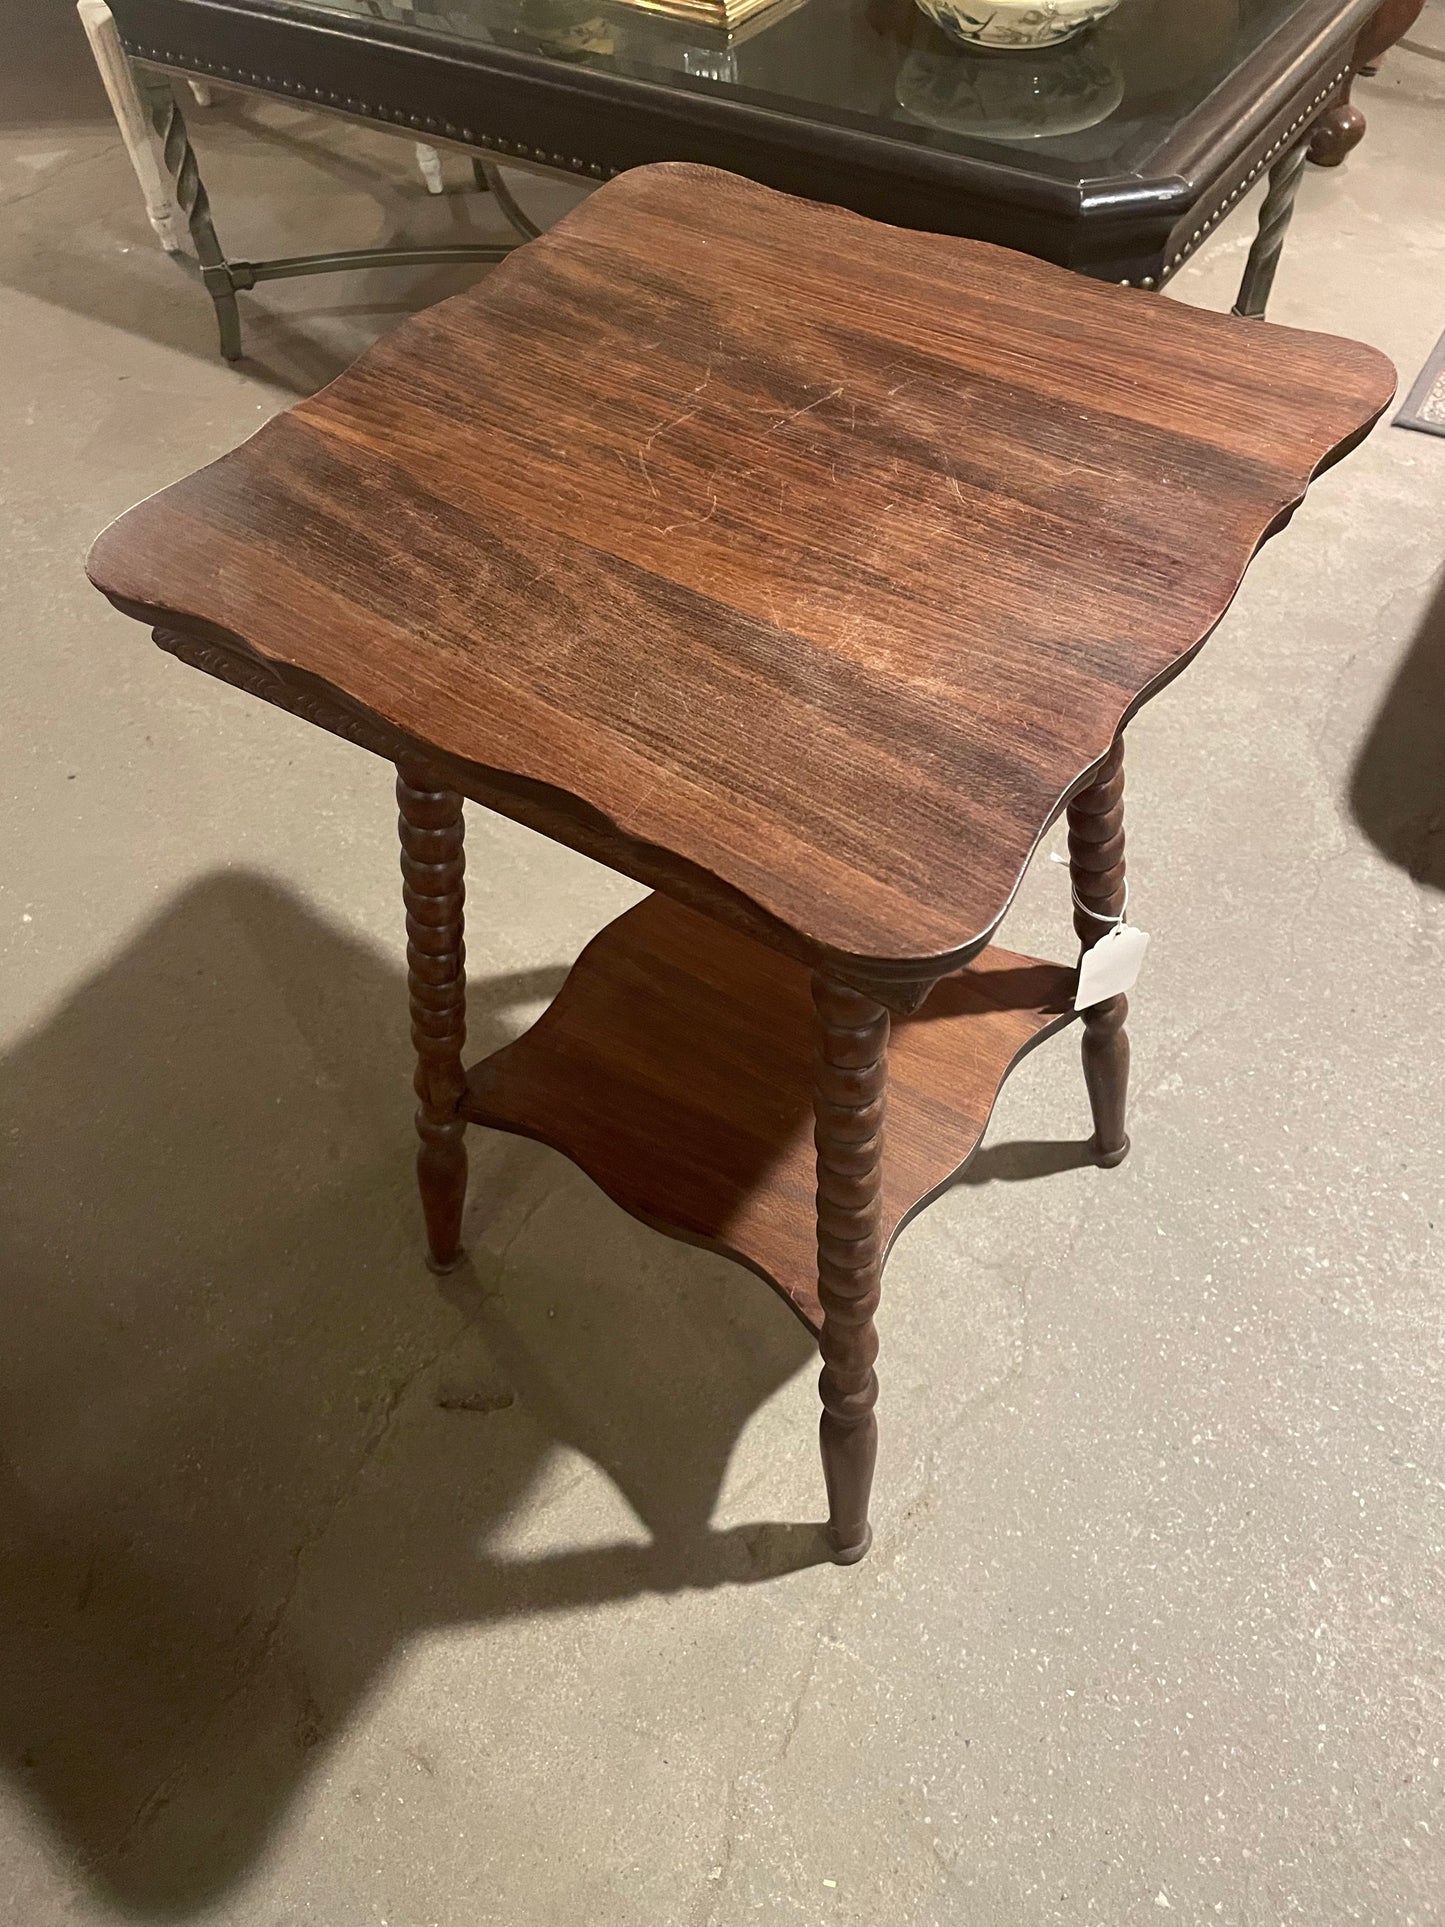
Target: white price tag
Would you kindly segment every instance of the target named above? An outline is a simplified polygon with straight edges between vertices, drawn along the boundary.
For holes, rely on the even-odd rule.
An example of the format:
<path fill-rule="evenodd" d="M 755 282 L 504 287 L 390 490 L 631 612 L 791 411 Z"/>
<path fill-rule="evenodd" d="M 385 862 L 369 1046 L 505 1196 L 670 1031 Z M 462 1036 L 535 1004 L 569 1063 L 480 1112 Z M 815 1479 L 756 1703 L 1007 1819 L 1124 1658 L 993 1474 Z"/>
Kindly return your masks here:
<path fill-rule="evenodd" d="M 1131 990 L 1136 982 L 1150 938 L 1135 925 L 1116 924 L 1083 955 L 1074 1004 L 1075 1011 L 1081 1011 Z"/>

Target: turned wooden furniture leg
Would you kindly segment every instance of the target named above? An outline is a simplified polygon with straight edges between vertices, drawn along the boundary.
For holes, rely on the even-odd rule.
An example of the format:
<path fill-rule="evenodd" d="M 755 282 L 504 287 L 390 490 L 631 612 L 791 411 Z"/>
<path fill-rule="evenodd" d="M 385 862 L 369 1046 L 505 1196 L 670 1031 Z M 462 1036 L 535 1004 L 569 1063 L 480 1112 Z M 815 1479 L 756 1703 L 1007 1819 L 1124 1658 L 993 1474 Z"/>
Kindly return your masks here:
<path fill-rule="evenodd" d="M 876 1457 L 877 1337 L 873 1320 L 879 1302 L 882 1255 L 881 1173 L 890 1017 L 883 1005 L 819 973 L 814 975 L 815 1037 L 814 1097 L 817 1182 L 818 1295 L 823 1310 L 820 1443 L 829 1504 L 828 1540 L 837 1563 L 852 1563 L 864 1557 L 873 1539 L 867 1513 Z"/>
<path fill-rule="evenodd" d="M 462 798 L 453 791 L 432 787 L 424 772 L 398 766 L 397 795 L 408 944 L 407 957 L 412 1039 L 418 1056 L 414 1084 L 419 1101 L 415 1122 L 420 1139 L 417 1170 L 432 1269 L 448 1270 L 460 1257 L 460 1231 L 467 1179 L 465 1121 L 457 1111 L 466 1083 L 461 1057 L 465 1039 L 465 988 L 463 930 L 464 864 Z"/>
<path fill-rule="evenodd" d="M 1362 139 L 1366 130 L 1366 119 L 1350 98 L 1354 75 L 1352 71 L 1346 78 L 1335 98 L 1319 117 L 1310 136 L 1307 151 L 1309 160 L 1319 167 L 1339 166 Z"/>
<path fill-rule="evenodd" d="M 1385 52 L 1408 32 L 1423 9 L 1423 0 L 1385 0 L 1359 33 L 1352 55 L 1351 70 L 1336 97 L 1316 123 L 1309 142 L 1309 160 L 1320 166 L 1338 166 L 1358 144 L 1366 131 L 1365 115 L 1351 101 L 1352 82 L 1356 75 L 1373 73 Z"/>
<path fill-rule="evenodd" d="M 1093 782 L 1068 805 L 1070 871 L 1075 898 L 1074 926 L 1084 950 L 1092 948 L 1126 907 L 1123 807 L 1124 776 L 1123 737 L 1118 737 Z M 1097 1163 L 1108 1168 L 1120 1164 L 1130 1148 L 1125 1122 L 1130 1052 L 1125 1026 L 1128 999 L 1120 994 L 1083 1012 L 1083 1067 L 1095 1125 L 1093 1148 Z"/>
<path fill-rule="evenodd" d="M 1356 42 L 1352 64 L 1355 73 L 1369 76 L 1376 72 L 1385 53 L 1406 35 L 1416 23 L 1424 8 L 1424 0 L 1382 0 L 1382 4 L 1371 17 Z"/>

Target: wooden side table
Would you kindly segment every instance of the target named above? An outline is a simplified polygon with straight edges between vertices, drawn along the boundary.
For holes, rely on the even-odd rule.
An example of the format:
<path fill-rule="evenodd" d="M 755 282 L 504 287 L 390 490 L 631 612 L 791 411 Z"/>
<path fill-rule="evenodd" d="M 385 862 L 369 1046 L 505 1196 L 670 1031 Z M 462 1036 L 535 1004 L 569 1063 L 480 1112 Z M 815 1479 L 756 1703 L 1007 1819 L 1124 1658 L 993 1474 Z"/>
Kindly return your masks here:
<path fill-rule="evenodd" d="M 1379 354 L 1350 342 L 1237 321 L 1080 278 L 987 245 L 892 229 L 697 167 L 663 165 L 624 175 L 472 290 L 401 326 L 320 395 L 270 422 L 244 447 L 121 517 L 92 550 L 91 579 L 180 658 L 355 741 L 397 765 L 423 1199 L 432 1262 L 445 1268 L 459 1253 L 468 1122 L 525 1134 L 564 1150 L 628 1210 L 676 1235 L 732 1254 L 773 1284 L 819 1339 L 830 1546 L 840 1562 L 863 1556 L 875 1448 L 875 1310 L 889 1241 L 971 1155 L 1010 1065 L 1070 1017 L 1075 970 L 998 950 L 991 940 L 1042 832 L 1067 806 L 1079 937 L 1086 948 L 1124 908 L 1122 727 L 1211 633 L 1259 542 L 1285 524 L 1317 469 L 1358 442 L 1391 397 L 1394 372 Z M 470 797 L 653 886 L 656 892 L 592 940 L 553 1005 L 527 1035 L 468 1070 L 464 1060 L 462 799 Z M 1118 996 L 1084 1014 L 1083 1047 L 1100 1163 L 1125 1155 L 1126 1001 Z"/>

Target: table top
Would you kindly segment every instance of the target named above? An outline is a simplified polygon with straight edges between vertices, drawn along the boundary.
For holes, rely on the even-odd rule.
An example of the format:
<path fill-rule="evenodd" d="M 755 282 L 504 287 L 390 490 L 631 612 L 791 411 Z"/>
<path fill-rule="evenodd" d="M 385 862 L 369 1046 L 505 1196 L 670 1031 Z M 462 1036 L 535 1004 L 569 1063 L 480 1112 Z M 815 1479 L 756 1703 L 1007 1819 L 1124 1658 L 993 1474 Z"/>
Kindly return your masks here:
<path fill-rule="evenodd" d="M 603 173 L 657 159 L 696 160 L 910 226 L 991 239 L 1117 279 L 1152 263 L 1185 217 L 1214 215 L 1278 136 L 1321 107 L 1376 0 L 1123 0 L 1116 13 L 1062 46 L 1037 52 L 979 52 L 951 42 L 910 0 L 781 0 L 732 36 L 611 0 L 111 0 L 128 47 L 143 56 L 268 87 L 534 160 Z M 1149 245 L 1119 239 L 1124 218 L 1149 230 Z"/>
<path fill-rule="evenodd" d="M 454 786 L 640 878 L 800 953 L 918 982 L 968 961 L 1000 920 L 1039 837 L 1136 707 L 1183 664 L 1218 621 L 1260 541 L 1285 522 L 1318 468 L 1361 438 L 1394 392 L 1390 363 L 1363 345 L 1184 308 L 978 243 L 887 228 L 708 170 L 673 164 L 623 175 L 469 291 L 401 325 L 321 394 L 274 419 L 238 450 L 124 515 L 96 542 L 88 569 L 108 597 L 232 680 L 273 679 L 280 700 L 394 755 L 425 753 Z"/>

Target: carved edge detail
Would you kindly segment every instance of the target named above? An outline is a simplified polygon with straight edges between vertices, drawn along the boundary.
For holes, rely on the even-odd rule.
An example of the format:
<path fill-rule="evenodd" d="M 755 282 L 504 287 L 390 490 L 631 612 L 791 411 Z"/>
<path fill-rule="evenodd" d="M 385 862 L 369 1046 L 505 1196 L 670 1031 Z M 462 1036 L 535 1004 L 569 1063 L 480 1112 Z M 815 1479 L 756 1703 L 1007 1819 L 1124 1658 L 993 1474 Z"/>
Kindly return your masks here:
<path fill-rule="evenodd" d="M 348 709 L 342 702 L 313 694 L 281 676 L 259 659 L 167 628 L 153 629 L 153 640 L 164 651 L 195 668 L 347 740 L 391 762 L 416 764 L 419 747 L 401 732 L 391 730 L 377 718 Z"/>
<path fill-rule="evenodd" d="M 541 791 L 547 786 L 520 777 L 503 792 L 469 775 L 469 766 L 392 727 L 368 711 L 350 706 L 333 692 L 314 692 L 299 684 L 300 671 L 285 676 L 238 644 L 223 644 L 165 627 L 152 629 L 155 644 L 184 663 L 347 740 L 395 764 L 427 769 L 437 786 L 450 786 L 477 802 L 670 895 L 775 950 L 814 968 L 823 949 L 708 873 L 693 874 L 693 867 L 674 859 L 664 881 L 659 863 L 638 863 L 635 853 L 653 850 L 593 811 L 592 834 L 580 840 L 575 833 L 577 818 Z M 874 979 L 861 962 L 831 959 L 830 972 L 849 979 L 901 1016 L 917 1010 L 940 977 L 958 965 L 932 962 L 911 975 Z"/>

